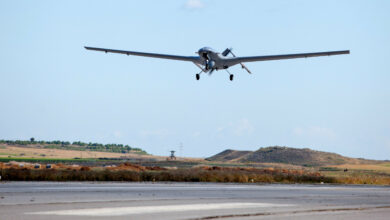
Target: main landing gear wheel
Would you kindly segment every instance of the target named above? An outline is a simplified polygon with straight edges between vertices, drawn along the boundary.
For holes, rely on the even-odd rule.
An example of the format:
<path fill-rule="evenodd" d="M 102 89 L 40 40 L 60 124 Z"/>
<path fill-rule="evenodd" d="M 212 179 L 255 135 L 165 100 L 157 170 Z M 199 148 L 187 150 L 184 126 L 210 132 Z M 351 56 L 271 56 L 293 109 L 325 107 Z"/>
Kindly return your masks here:
<path fill-rule="evenodd" d="M 230 81 L 233 81 L 234 75 L 232 74 L 231 73 L 229 77 Z"/>
<path fill-rule="evenodd" d="M 196 74 L 196 80 L 199 80 L 200 78 L 200 74 Z"/>

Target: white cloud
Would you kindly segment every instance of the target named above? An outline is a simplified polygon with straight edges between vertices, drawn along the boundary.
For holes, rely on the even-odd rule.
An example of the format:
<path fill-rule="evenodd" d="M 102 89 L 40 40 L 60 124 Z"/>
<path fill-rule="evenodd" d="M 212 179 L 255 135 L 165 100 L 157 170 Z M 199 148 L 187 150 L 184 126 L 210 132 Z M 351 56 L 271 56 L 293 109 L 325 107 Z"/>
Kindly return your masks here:
<path fill-rule="evenodd" d="M 242 119 L 240 119 L 236 124 L 234 130 L 234 134 L 236 134 L 238 136 L 246 135 L 248 134 L 252 134 L 254 130 L 254 128 L 252 124 L 250 123 L 248 119 L 244 118 Z"/>
<path fill-rule="evenodd" d="M 297 127 L 293 129 L 293 134 L 297 136 L 315 137 L 318 138 L 335 138 L 336 136 L 335 132 L 331 129 L 323 127 L 317 126 L 310 126 L 308 127 Z"/>
<path fill-rule="evenodd" d="M 202 1 L 198 0 L 189 0 L 185 3 L 184 7 L 187 9 L 200 9 L 204 8 L 204 5 Z"/>
<path fill-rule="evenodd" d="M 229 133 L 238 136 L 249 135 L 253 133 L 255 129 L 248 119 L 244 118 L 241 119 L 235 122 L 231 122 L 224 126 L 221 126 L 217 127 L 216 132 L 219 134 L 225 133 Z"/>

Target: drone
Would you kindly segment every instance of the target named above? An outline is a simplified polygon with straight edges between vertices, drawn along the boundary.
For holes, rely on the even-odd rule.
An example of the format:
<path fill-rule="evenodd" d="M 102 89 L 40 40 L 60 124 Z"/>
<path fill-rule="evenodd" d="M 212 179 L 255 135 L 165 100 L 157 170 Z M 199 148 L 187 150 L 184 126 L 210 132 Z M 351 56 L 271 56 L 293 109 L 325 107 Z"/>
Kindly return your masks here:
<path fill-rule="evenodd" d="M 199 55 L 195 56 L 182 56 L 165 54 L 153 53 L 131 51 L 111 49 L 92 47 L 85 46 L 85 49 L 90 50 L 99 51 L 107 53 L 116 53 L 120 54 L 140 56 L 173 60 L 186 61 L 192 62 L 202 70 L 195 75 L 196 80 L 200 80 L 200 74 L 204 73 L 208 73 L 210 75 L 215 71 L 221 70 L 225 70 L 229 75 L 230 81 L 233 81 L 234 75 L 229 72 L 228 68 L 238 64 L 250 74 L 252 72 L 243 64 L 249 62 L 261 61 L 280 60 L 287 59 L 304 58 L 337 55 L 348 54 L 351 52 L 348 50 L 337 51 L 319 52 L 310 53 L 288 54 L 276 55 L 254 56 L 247 56 L 241 57 L 237 56 L 232 52 L 232 48 L 227 48 L 221 53 L 216 52 L 216 51 L 209 47 L 204 47 L 195 52 Z"/>

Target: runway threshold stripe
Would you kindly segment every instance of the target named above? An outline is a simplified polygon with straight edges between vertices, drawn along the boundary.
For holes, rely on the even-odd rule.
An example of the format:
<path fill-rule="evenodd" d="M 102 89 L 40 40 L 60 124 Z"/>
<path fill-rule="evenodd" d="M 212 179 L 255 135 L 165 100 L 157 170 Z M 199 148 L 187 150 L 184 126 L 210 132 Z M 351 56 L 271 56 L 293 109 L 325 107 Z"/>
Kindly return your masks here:
<path fill-rule="evenodd" d="M 155 206 L 125 207 L 100 208 L 86 209 L 81 209 L 63 210 L 53 211 L 35 212 L 27 213 L 25 214 L 44 215 L 55 215 L 78 216 L 119 216 L 135 214 L 165 213 L 170 212 L 197 211 L 211 210 L 232 209 L 253 208 L 257 208 L 280 207 L 290 206 L 292 205 L 284 204 L 258 203 L 211 203 L 207 204 L 196 204 L 174 205 Z"/>

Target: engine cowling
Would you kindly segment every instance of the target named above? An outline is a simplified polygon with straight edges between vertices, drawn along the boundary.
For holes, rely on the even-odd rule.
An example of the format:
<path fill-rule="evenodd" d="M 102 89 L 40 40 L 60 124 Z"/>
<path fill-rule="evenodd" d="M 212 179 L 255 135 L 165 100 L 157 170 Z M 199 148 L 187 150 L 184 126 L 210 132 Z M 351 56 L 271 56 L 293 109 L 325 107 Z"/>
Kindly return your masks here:
<path fill-rule="evenodd" d="M 207 61 L 206 62 L 206 69 L 209 70 L 213 69 L 215 65 L 215 61 L 211 60 Z"/>

